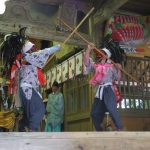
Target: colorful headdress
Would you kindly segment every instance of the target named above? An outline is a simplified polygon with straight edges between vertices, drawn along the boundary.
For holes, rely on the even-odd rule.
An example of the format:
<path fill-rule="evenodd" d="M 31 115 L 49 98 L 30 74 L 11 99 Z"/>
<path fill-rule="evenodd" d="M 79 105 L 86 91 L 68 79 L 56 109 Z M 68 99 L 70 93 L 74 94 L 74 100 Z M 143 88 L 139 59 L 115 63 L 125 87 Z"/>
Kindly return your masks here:
<path fill-rule="evenodd" d="M 17 55 L 21 53 L 22 52 L 22 48 L 25 43 L 26 39 L 25 33 L 26 27 L 19 29 L 19 32 L 14 32 L 10 34 L 5 35 L 5 36 L 0 48 L 0 54 L 3 61 L 2 64 L 3 62 L 4 68 L 4 72 L 10 70 L 10 69 L 12 65 L 16 59 Z"/>
<path fill-rule="evenodd" d="M 106 35 L 102 41 L 102 43 L 100 47 L 101 47 L 105 47 L 106 49 L 104 50 L 103 48 L 101 49 L 105 51 L 106 52 L 108 52 L 107 56 L 108 55 L 110 55 L 110 58 L 112 60 L 116 63 L 122 63 L 125 59 L 125 55 L 126 57 L 124 50 L 120 47 L 119 43 L 115 41 L 112 39 L 110 34 Z M 108 53 L 110 52 L 110 54 Z M 107 51 L 106 50 L 107 48 Z"/>

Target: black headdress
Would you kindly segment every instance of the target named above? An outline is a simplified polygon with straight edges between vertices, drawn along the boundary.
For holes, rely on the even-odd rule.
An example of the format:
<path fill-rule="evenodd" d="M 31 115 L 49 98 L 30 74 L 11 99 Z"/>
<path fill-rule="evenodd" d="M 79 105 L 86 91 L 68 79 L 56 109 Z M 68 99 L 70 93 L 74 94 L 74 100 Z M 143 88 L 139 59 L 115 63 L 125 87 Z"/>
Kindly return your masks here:
<path fill-rule="evenodd" d="M 26 39 L 25 33 L 26 27 L 19 29 L 19 34 L 18 32 L 14 32 L 10 34 L 5 35 L 3 43 L 1 44 L 0 51 L 0 55 L 3 61 L 2 64 L 3 62 L 4 68 L 3 73 L 4 75 L 6 71 L 10 70 L 11 67 L 16 58 L 16 56 L 20 53 L 21 53 L 22 48 L 25 43 Z"/>
<path fill-rule="evenodd" d="M 53 86 L 59 87 L 59 83 L 56 81 L 54 81 L 52 85 Z"/>
<path fill-rule="evenodd" d="M 101 48 L 107 48 L 111 53 L 111 57 L 110 59 L 114 61 L 116 63 L 120 63 L 120 64 L 124 61 L 125 61 L 126 56 L 124 50 L 120 47 L 119 43 L 113 40 L 111 36 L 111 34 L 107 34 L 109 35 L 106 35 L 102 41 Z"/>

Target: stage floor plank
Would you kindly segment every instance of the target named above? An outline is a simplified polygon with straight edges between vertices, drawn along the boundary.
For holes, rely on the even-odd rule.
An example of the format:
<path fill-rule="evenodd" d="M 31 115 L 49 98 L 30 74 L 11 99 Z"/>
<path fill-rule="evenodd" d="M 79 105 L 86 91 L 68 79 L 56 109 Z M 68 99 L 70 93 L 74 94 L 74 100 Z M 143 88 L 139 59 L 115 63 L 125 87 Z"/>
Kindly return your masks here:
<path fill-rule="evenodd" d="M 0 150 L 150 150 L 150 132 L 71 132 L 51 133 L 40 132 L 32 133 L 18 133 L 10 132 L 6 133 L 2 132 L 0 134 Z"/>

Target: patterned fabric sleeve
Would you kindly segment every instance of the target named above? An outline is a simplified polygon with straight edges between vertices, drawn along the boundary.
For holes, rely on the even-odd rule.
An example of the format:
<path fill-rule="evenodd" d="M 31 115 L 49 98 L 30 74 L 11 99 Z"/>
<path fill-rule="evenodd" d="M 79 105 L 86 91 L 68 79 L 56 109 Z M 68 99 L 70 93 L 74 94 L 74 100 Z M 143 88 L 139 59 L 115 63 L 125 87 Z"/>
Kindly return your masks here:
<path fill-rule="evenodd" d="M 92 71 L 94 71 L 94 63 L 92 59 L 91 57 L 90 59 L 90 55 L 88 51 L 87 50 L 83 57 L 83 63 L 85 68 L 84 71 L 85 76 L 86 75 L 90 73 Z"/>
<path fill-rule="evenodd" d="M 113 70 L 114 74 L 114 80 L 119 81 L 121 78 L 121 73 L 120 69 L 114 66 Z"/>
<path fill-rule="evenodd" d="M 21 87 L 24 93 L 27 100 L 31 100 L 32 96 L 32 89 L 33 91 L 32 87 L 22 86 L 24 87 Z"/>
<path fill-rule="evenodd" d="M 27 54 L 25 57 L 25 59 L 26 61 L 34 66 L 41 68 L 43 68 L 50 55 L 54 53 L 59 50 L 60 50 L 60 45 L 58 45 L 48 48 L 46 48 L 42 50 L 37 51 L 39 52 L 34 52 L 30 54 Z"/>

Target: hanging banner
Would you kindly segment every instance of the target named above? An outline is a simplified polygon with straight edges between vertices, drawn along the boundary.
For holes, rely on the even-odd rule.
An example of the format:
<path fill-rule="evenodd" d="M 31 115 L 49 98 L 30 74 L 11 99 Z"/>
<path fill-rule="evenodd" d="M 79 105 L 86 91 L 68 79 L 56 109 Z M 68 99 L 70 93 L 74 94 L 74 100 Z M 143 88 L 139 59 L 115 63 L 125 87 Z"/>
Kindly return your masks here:
<path fill-rule="evenodd" d="M 45 86 L 47 89 L 47 72 L 44 72 L 44 76 L 46 80 L 46 84 Z"/>
<path fill-rule="evenodd" d="M 44 92 L 44 88 L 42 86 L 41 89 L 40 93 L 43 93 Z"/>
<path fill-rule="evenodd" d="M 46 81 L 47 81 L 46 85 L 46 89 L 49 89 L 50 88 L 51 80 L 51 71 L 49 69 L 47 72 L 47 76 Z"/>
<path fill-rule="evenodd" d="M 75 55 L 71 57 L 67 60 L 58 65 L 50 70 L 46 73 L 47 85 L 47 89 L 50 88 L 55 80 L 59 83 L 61 83 L 67 81 L 69 79 L 71 79 L 78 75 L 82 74 L 83 72 L 83 60 L 82 62 L 83 56 L 83 52 L 80 52 Z"/>
<path fill-rule="evenodd" d="M 83 60 L 82 62 L 83 57 L 83 53 L 81 52 L 75 55 L 75 75 L 78 75 L 83 73 Z"/>
<path fill-rule="evenodd" d="M 68 79 L 69 68 L 67 67 L 69 67 L 68 63 L 68 59 L 66 62 L 65 60 L 62 64 L 62 82 L 67 81 L 65 80 L 69 80 Z"/>
<path fill-rule="evenodd" d="M 55 67 L 51 69 L 51 81 L 50 85 L 51 87 L 53 83 L 56 79 L 56 67 Z"/>
<path fill-rule="evenodd" d="M 148 28 L 143 18 L 142 17 L 122 15 L 115 15 L 117 16 L 112 16 L 107 23 L 105 32 L 105 36 L 107 34 L 112 34 L 112 36 L 113 40 L 118 41 L 120 45 L 125 51 L 125 52 L 130 53 L 135 53 L 142 52 L 144 51 L 144 47 L 142 50 L 141 46 L 139 49 L 139 46 L 145 43 L 148 37 Z"/>
<path fill-rule="evenodd" d="M 62 65 L 60 64 L 61 65 L 57 65 L 56 68 L 56 73 L 57 71 L 56 76 L 56 81 L 59 83 L 63 82 L 62 81 Z"/>
<path fill-rule="evenodd" d="M 69 60 L 69 79 L 73 78 L 75 75 L 75 56 L 74 55 L 73 57 L 69 58 L 68 62 Z"/>

